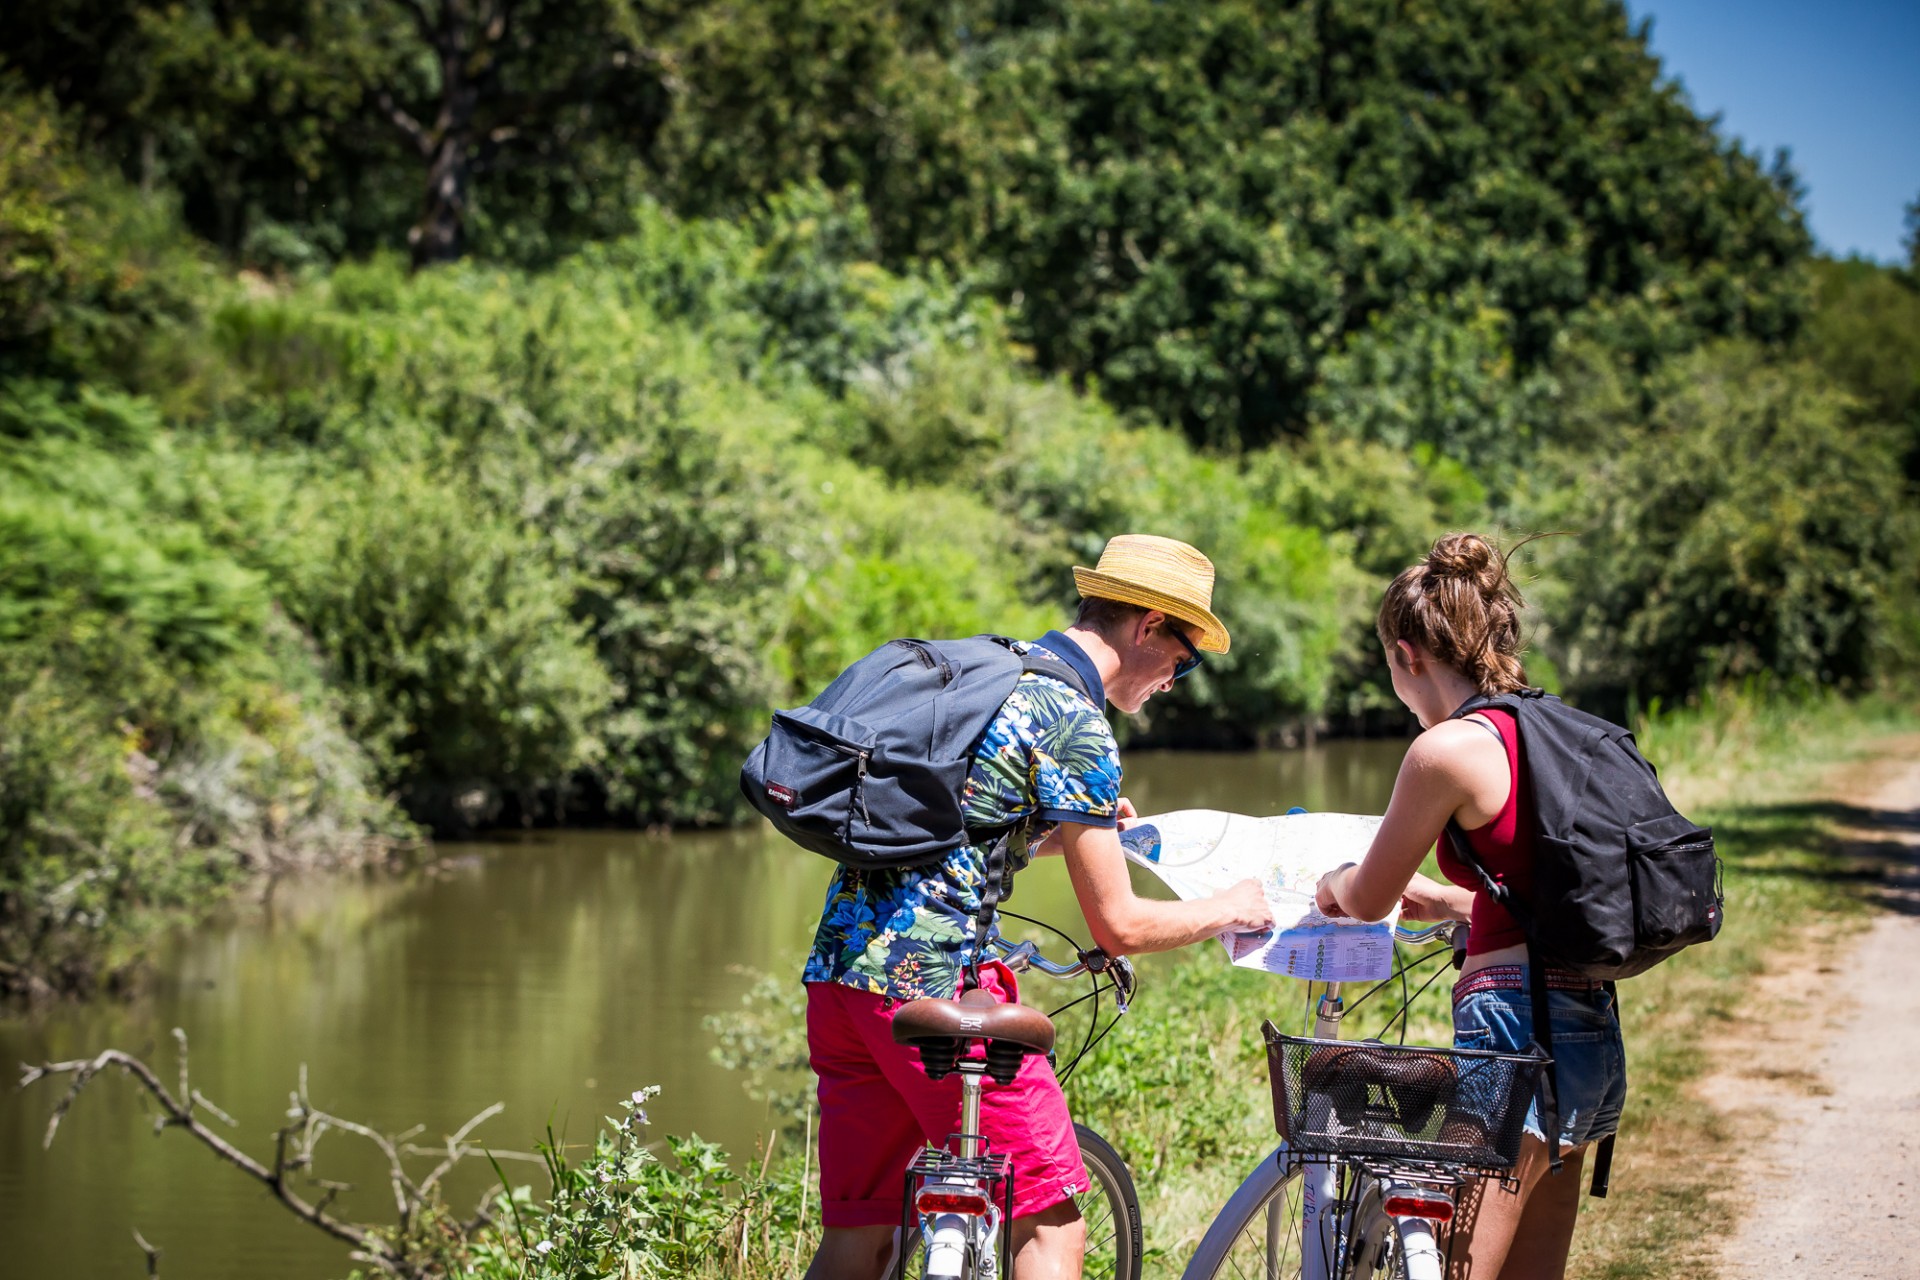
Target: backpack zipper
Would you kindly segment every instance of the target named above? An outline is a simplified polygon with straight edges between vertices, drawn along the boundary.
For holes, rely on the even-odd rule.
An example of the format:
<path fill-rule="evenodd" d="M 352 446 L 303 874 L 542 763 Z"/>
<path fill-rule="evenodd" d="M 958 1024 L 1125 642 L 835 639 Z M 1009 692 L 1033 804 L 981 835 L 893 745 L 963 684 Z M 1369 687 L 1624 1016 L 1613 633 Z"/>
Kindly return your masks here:
<path fill-rule="evenodd" d="M 893 642 L 908 649 L 916 655 L 922 665 L 930 670 L 939 669 L 942 684 L 952 683 L 953 675 L 952 667 L 945 659 L 940 657 L 928 646 L 918 641 L 904 638 Z"/>
<path fill-rule="evenodd" d="M 869 750 L 855 750 L 856 776 L 855 793 L 858 798 L 863 822 L 869 829 L 873 825 L 869 814 L 865 795 L 864 784 L 868 774 Z"/>

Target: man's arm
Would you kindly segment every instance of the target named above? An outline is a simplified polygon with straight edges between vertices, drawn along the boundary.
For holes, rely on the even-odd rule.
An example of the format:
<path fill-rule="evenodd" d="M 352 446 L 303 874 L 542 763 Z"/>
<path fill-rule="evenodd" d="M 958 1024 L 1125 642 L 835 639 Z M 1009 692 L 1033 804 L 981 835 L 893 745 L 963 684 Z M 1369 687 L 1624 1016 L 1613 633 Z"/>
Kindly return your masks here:
<path fill-rule="evenodd" d="M 1134 894 L 1117 830 L 1065 821 L 1055 834 L 1078 900 L 1097 947 L 1111 955 L 1136 954 L 1174 949 L 1227 931 L 1260 929 L 1272 925 L 1271 909 L 1259 885 L 1251 878 L 1210 897 L 1185 901 L 1168 901 L 1142 898 Z"/>

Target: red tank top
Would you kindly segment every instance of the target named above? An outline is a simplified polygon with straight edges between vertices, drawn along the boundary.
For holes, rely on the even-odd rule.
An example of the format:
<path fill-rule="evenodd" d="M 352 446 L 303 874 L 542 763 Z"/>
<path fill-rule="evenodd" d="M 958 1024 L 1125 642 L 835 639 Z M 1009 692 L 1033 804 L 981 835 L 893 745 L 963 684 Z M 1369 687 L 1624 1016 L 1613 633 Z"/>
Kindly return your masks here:
<path fill-rule="evenodd" d="M 1513 715 L 1501 709 L 1489 709 L 1479 713 L 1498 729 L 1508 762 L 1511 782 L 1508 800 L 1491 822 L 1467 832 L 1468 844 L 1497 881 L 1524 898 L 1531 893 L 1534 844 L 1533 805 L 1520 768 L 1519 736 Z M 1440 869 L 1451 883 L 1476 890 L 1471 913 L 1468 955 L 1477 955 L 1524 942 L 1524 934 L 1511 915 L 1488 895 L 1477 873 L 1453 853 L 1450 840 L 1444 834 L 1435 851 Z"/>

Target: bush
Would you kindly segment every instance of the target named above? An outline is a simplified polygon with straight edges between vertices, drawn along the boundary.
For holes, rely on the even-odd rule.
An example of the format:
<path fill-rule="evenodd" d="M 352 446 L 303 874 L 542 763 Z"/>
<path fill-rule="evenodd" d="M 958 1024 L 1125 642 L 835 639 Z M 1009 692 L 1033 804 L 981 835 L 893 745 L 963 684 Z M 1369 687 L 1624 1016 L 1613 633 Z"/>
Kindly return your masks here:
<path fill-rule="evenodd" d="M 1807 365 L 1773 363 L 1752 346 L 1733 344 L 1677 360 L 1647 383 L 1647 410 L 1627 385 L 1599 371 L 1579 394 L 1575 422 L 1603 451 L 1564 452 L 1543 486 L 1542 524 L 1575 532 L 1542 547 L 1556 578 L 1541 605 L 1554 624 L 1547 645 L 1570 685 L 1616 701 L 1625 695 L 1672 700 L 1719 681 L 1767 673 L 1789 682 L 1857 687 L 1916 652 L 1912 610 L 1920 551 L 1914 494 L 1899 465 L 1901 441 L 1896 431 L 1865 416 L 1859 405 Z"/>
<path fill-rule="evenodd" d="M 383 761 L 416 815 L 449 827 L 493 817 L 507 788 L 527 793 L 559 785 L 600 750 L 591 728 L 614 692 L 581 627 L 569 614 L 574 588 L 531 529 L 475 508 L 455 475 L 418 465 L 395 464 L 361 477 L 341 477 L 326 507 L 305 513 L 314 556 L 284 598 L 292 616 L 310 632 L 344 693 L 349 727 Z"/>
<path fill-rule="evenodd" d="M 263 645 L 215 671 L 200 671 L 157 650 L 118 616 L 83 608 L 67 610 L 43 629 L 0 645 L 0 992 L 81 991 L 137 976 L 150 931 L 175 914 L 202 910 L 245 876 L 378 857 L 411 832 L 373 787 L 371 764 L 344 732 L 300 640 L 273 622 Z"/>
<path fill-rule="evenodd" d="M 101 364 L 122 366 L 135 356 L 134 347 L 155 324 L 189 315 L 203 269 L 194 249 L 179 229 L 171 197 L 142 195 L 83 155 L 50 98 L 21 92 L 10 73 L 0 77 L 0 133 L 9 139 L 0 153 L 0 372 L 87 373 Z"/>

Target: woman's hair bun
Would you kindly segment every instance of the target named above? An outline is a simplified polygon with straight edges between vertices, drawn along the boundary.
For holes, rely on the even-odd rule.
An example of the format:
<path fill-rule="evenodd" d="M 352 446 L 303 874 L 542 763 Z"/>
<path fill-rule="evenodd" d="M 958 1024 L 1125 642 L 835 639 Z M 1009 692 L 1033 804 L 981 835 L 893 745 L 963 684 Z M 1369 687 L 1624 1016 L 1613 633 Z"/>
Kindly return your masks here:
<path fill-rule="evenodd" d="M 1525 687 L 1525 676 L 1518 656 L 1523 648 L 1519 612 L 1524 603 L 1508 575 L 1507 560 L 1487 539 L 1470 532 L 1449 533 L 1435 542 L 1425 559 L 1401 572 L 1389 586 L 1376 621 L 1377 634 L 1385 647 L 1405 639 L 1426 649 L 1432 656 L 1457 668 L 1485 692 L 1503 692 Z"/>
<path fill-rule="evenodd" d="M 1442 537 L 1434 543 L 1426 559 L 1426 567 L 1430 578 L 1462 580 L 1472 583 L 1485 596 L 1506 595 L 1512 590 L 1505 559 L 1485 538 L 1473 533 L 1452 533 Z"/>

